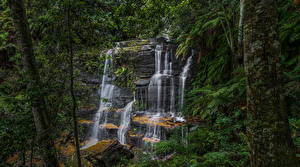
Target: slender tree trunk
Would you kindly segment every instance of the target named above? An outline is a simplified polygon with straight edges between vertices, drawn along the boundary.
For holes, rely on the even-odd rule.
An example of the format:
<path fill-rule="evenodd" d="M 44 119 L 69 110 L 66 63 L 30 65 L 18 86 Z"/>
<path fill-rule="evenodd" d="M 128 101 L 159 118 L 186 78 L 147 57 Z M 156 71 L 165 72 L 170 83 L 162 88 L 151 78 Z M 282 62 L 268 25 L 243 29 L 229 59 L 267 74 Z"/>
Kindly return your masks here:
<path fill-rule="evenodd" d="M 75 142 L 76 149 L 77 163 L 78 167 L 82 167 L 81 166 L 80 149 L 78 133 L 78 127 L 77 118 L 76 114 L 77 106 L 76 100 L 74 92 L 74 84 L 73 67 L 73 46 L 71 33 L 70 16 L 70 0 L 69 1 L 68 11 L 67 15 L 68 29 L 69 47 L 69 51 L 70 67 L 70 79 L 71 77 L 70 86 L 70 90 L 72 98 L 73 107 L 72 111 L 73 121 L 74 130 Z"/>
<path fill-rule="evenodd" d="M 28 88 L 27 92 L 31 102 L 34 119 L 37 132 L 37 135 L 39 150 L 44 163 L 44 166 L 49 167 L 58 167 L 58 162 L 56 156 L 55 147 L 50 135 L 51 134 L 50 130 L 51 128 L 49 123 L 43 94 L 40 91 L 40 80 L 37 68 L 36 67 L 35 56 L 34 56 L 32 40 L 27 19 L 26 13 L 23 0 L 8 0 L 10 7 L 12 18 L 13 16 L 14 23 L 19 34 L 20 40 L 20 49 L 22 53 L 24 62 L 24 68 L 26 79 L 28 82 Z"/>
<path fill-rule="evenodd" d="M 238 53 L 236 57 L 236 61 L 235 61 L 238 65 L 242 65 L 243 63 L 243 55 L 244 57 L 243 48 L 243 35 L 244 19 L 244 1 L 246 0 L 240 0 L 240 13 L 238 29 Z"/>
<path fill-rule="evenodd" d="M 244 64 L 246 76 L 247 94 L 247 133 L 250 155 L 250 162 L 252 167 L 295 167 L 299 165 L 295 155 L 295 148 L 291 136 L 287 117 L 287 113 L 284 109 L 284 102 L 282 92 L 280 56 L 280 47 L 278 29 L 278 18 L 276 11 L 275 0 L 245 0 L 244 33 Z"/>
<path fill-rule="evenodd" d="M 34 139 L 31 144 L 31 148 L 30 159 L 30 167 L 34 166 L 33 165 L 33 161 L 34 151 Z"/>

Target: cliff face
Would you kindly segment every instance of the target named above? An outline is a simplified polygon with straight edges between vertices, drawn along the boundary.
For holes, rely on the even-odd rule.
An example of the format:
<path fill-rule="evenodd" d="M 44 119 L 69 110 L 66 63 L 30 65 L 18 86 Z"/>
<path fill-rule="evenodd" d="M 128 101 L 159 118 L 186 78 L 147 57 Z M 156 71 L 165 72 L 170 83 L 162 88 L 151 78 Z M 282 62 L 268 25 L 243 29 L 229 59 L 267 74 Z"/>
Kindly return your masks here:
<path fill-rule="evenodd" d="M 126 65 L 133 65 L 133 74 L 136 79 L 134 83 L 135 90 L 131 92 L 135 92 L 137 100 L 147 101 L 150 103 L 155 103 L 158 101 L 155 99 L 145 99 L 148 97 L 155 96 L 157 95 L 150 95 L 147 93 L 154 93 L 148 90 L 151 79 L 155 73 L 155 68 L 159 65 L 162 73 L 170 69 L 165 69 L 166 63 L 167 61 L 167 68 L 172 68 L 171 74 L 172 78 L 169 76 L 160 76 L 163 77 L 161 83 L 162 91 L 165 91 L 166 97 L 162 97 L 160 103 L 165 105 L 165 111 L 169 110 L 170 96 L 170 90 L 172 85 L 171 80 L 173 77 L 175 90 L 174 93 L 175 98 L 179 96 L 180 75 L 187 60 L 181 60 L 181 58 L 175 58 L 176 45 L 167 42 L 163 39 L 159 39 L 155 40 L 128 41 L 126 41 L 119 43 L 121 49 L 117 49 L 116 54 L 114 57 L 123 56 L 125 60 L 121 59 L 118 63 L 119 66 Z M 121 107 L 126 105 L 129 101 L 123 100 L 123 104 L 120 99 L 125 99 L 126 97 L 132 100 L 132 94 L 130 97 L 130 92 L 124 90 L 128 90 L 131 88 L 122 88 L 123 92 L 117 95 L 114 100 L 116 104 Z M 159 64 L 156 60 L 155 55 L 155 50 L 158 44 L 162 46 L 160 61 Z M 190 85 L 188 81 L 186 86 Z M 172 63 L 172 67 L 170 67 L 170 63 Z M 187 76 L 190 78 L 190 75 Z M 164 55 L 168 54 L 168 56 Z"/>
<path fill-rule="evenodd" d="M 125 69 L 121 75 L 114 75 L 118 72 L 109 73 L 109 71 L 104 71 L 105 76 L 98 83 L 102 85 L 98 91 L 99 95 L 103 98 L 103 92 L 108 90 L 100 90 L 113 87 L 110 91 L 108 98 L 104 101 L 100 99 L 96 105 L 97 110 L 81 109 L 80 116 L 89 121 L 81 121 L 84 131 L 84 136 L 87 140 L 91 140 L 91 137 L 98 140 L 118 138 L 122 144 L 127 144 L 137 146 L 142 146 L 148 142 L 152 143 L 167 139 L 169 134 L 169 130 L 182 125 L 181 108 L 183 104 L 184 97 L 184 93 L 190 86 L 190 80 L 189 70 L 193 64 L 192 58 L 187 57 L 184 61 L 175 58 L 176 45 L 167 42 L 163 39 L 158 39 L 154 40 L 140 40 L 119 42 L 117 47 L 108 52 L 111 56 L 113 60 L 112 70 Z M 92 113 L 87 117 L 83 114 L 88 112 Z M 103 103 L 110 105 L 103 107 Z M 130 108 L 127 106 L 132 102 Z"/>

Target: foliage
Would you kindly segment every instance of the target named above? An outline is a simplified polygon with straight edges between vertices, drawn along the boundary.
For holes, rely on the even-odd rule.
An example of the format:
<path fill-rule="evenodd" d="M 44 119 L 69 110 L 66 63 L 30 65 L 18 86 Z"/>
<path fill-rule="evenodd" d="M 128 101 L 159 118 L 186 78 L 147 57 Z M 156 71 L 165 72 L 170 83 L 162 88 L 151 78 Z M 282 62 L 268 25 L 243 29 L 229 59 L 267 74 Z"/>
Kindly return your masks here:
<path fill-rule="evenodd" d="M 113 58 L 115 66 L 114 70 L 115 78 L 116 76 L 115 81 L 114 83 L 118 86 L 124 88 L 130 88 L 132 92 L 133 91 L 135 90 L 135 82 L 137 79 L 137 78 L 134 73 L 134 69 L 135 69 L 133 60 L 132 56 L 133 56 L 132 52 L 136 52 L 141 48 L 134 42 L 132 42 L 128 48 L 120 48 L 117 52 L 119 53 L 115 53 Z"/>
<path fill-rule="evenodd" d="M 218 85 L 218 86 L 207 85 L 201 88 L 195 88 L 189 92 L 188 97 L 187 99 L 189 103 L 185 106 L 185 111 L 190 112 L 192 111 L 192 113 L 187 113 L 187 115 L 192 114 L 192 115 L 196 115 L 200 114 L 202 118 L 205 118 L 210 117 L 216 114 L 219 110 L 223 110 L 232 107 L 237 104 L 235 103 L 240 103 L 240 99 L 245 99 L 245 78 L 243 77 L 239 79 L 236 78 L 227 82 L 228 83 Z"/>
<path fill-rule="evenodd" d="M 137 161 L 131 163 L 124 159 L 123 163 L 132 166 L 249 166 L 249 156 L 245 137 L 246 115 L 245 78 L 242 65 L 235 61 L 237 55 L 239 55 L 237 43 L 239 14 L 239 0 L 202 1 L 184 0 L 100 0 L 82 1 L 66 0 L 60 1 L 56 0 L 42 1 L 26 1 L 26 5 L 29 23 L 34 42 L 34 47 L 43 89 L 41 91 L 44 95 L 51 121 L 57 134 L 60 130 L 70 129 L 71 98 L 69 94 L 68 55 L 67 21 L 66 16 L 69 9 L 71 16 L 71 33 L 74 44 L 74 62 L 76 69 L 75 89 L 77 93 L 79 105 L 87 105 L 89 91 L 93 88 L 86 86 L 85 76 L 102 74 L 105 58 L 101 51 L 114 46 L 113 42 L 138 38 L 151 38 L 159 36 L 169 36 L 178 43 L 177 57 L 186 57 L 192 50 L 196 51 L 199 63 L 193 72 L 192 89 L 187 93 L 184 109 L 184 114 L 187 119 L 199 116 L 208 124 L 204 127 L 195 128 L 192 124 L 186 126 L 192 129 L 187 137 L 188 145 L 181 141 L 181 129 L 174 130 L 172 136 L 169 140 L 154 144 L 154 156 L 163 157 L 175 153 L 170 159 L 163 162 L 153 160 L 151 156 L 137 151 Z M 1 118 L 0 123 L 0 161 L 3 162 L 9 157 L 16 153 L 25 153 L 32 147 L 31 143 L 35 137 L 33 117 L 30 111 L 30 102 L 27 98 L 27 91 L 21 68 L 21 55 L 16 49 L 16 41 L 15 32 L 6 2 L 2 1 L 0 5 L 0 52 L 1 56 L 0 85 L 0 114 Z M 277 0 L 278 4 L 280 38 L 282 51 L 284 93 L 293 137 L 296 147 L 300 149 L 300 134 L 299 129 L 300 111 L 300 15 L 298 10 L 292 4 L 292 0 Z M 121 54 L 114 59 L 118 66 L 113 69 L 117 86 L 134 88 L 134 66 L 131 65 L 130 56 Z M 137 108 L 144 108 L 144 104 L 137 104 Z"/>
<path fill-rule="evenodd" d="M 299 125 L 300 117 L 299 113 L 300 109 L 300 74 L 300 47 L 298 44 L 300 41 L 300 14 L 298 10 L 292 5 L 292 1 L 288 1 L 278 0 L 280 6 L 278 10 L 281 19 L 279 21 L 280 39 L 282 50 L 281 56 L 284 70 L 283 74 L 284 84 L 284 91 L 286 103 L 286 108 L 290 117 L 290 125 L 292 133 L 292 137 L 298 150 L 300 147 L 299 142 L 300 132 Z M 297 153 L 297 157 L 300 157 L 299 153 Z"/>
<path fill-rule="evenodd" d="M 180 138 L 179 137 L 181 136 L 174 135 L 172 136 L 171 136 L 169 140 L 160 142 L 155 144 L 154 147 L 154 154 L 158 156 L 166 156 L 171 154 L 175 152 L 175 153 L 184 154 L 186 150 L 186 149 L 183 144 Z M 179 131 L 180 132 L 179 128 L 177 131 L 177 132 Z"/>
<path fill-rule="evenodd" d="M 127 66 L 124 65 L 119 68 L 114 72 L 117 78 L 115 83 L 119 86 L 121 87 L 125 87 L 129 88 L 128 87 L 132 89 L 133 91 L 135 87 L 134 82 L 136 79 L 133 74 L 134 74 L 131 68 Z"/>
<path fill-rule="evenodd" d="M 150 154 L 145 154 L 142 150 L 138 150 L 135 152 L 136 160 L 134 163 L 129 164 L 130 167 L 136 166 L 141 167 L 155 167 L 159 166 L 158 162 L 155 160 L 153 160 Z"/>
<path fill-rule="evenodd" d="M 14 29 L 11 17 L 9 17 L 10 13 L 10 11 L 8 7 L 7 7 L 5 3 L 1 3 L 0 6 L 0 26 L 2 27 L 0 31 L 0 50 L 2 50 L 10 46 L 13 46 L 11 42 L 14 40 L 14 34 L 13 36 L 14 30 Z"/>
<path fill-rule="evenodd" d="M 182 54 L 184 58 L 190 49 L 199 49 L 199 45 L 203 47 L 201 51 L 205 48 L 205 49 L 214 48 L 218 48 L 218 43 L 224 47 L 223 45 L 225 42 L 225 47 L 229 47 L 233 53 L 234 51 L 233 45 L 235 36 L 233 32 L 238 31 L 234 28 L 237 20 L 233 17 L 238 11 L 238 1 L 204 1 L 200 2 L 185 0 L 177 3 L 173 3 L 169 8 L 168 15 L 171 23 L 169 27 L 172 36 L 179 44 L 176 55 L 178 56 Z"/>
<path fill-rule="evenodd" d="M 15 59 L 19 58 L 19 54 L 16 54 L 16 42 L 15 44 L 16 39 L 15 34 L 15 30 L 13 26 L 12 18 L 8 16 L 10 16 L 10 11 L 8 7 L 5 2 L 0 2 L 0 28 L 1 26 L 0 33 L 0 55 L 1 53 L 0 61 L 0 65 L 2 69 L 12 68 L 11 67 Z"/>
<path fill-rule="evenodd" d="M 0 114 L 1 118 L 0 123 L 0 147 L 2 148 L 0 154 L 0 161 L 3 162 L 11 155 L 17 153 L 21 154 L 25 154 L 26 150 L 33 148 L 32 142 L 35 137 L 35 128 L 33 122 L 33 118 L 29 109 L 30 105 L 26 100 L 26 92 L 21 88 L 24 86 L 21 78 L 17 77 L 17 74 L 11 72 L 7 75 L 12 75 L 15 77 L 11 78 L 6 77 L 4 81 L 0 84 L 0 107 L 1 105 Z"/>
<path fill-rule="evenodd" d="M 224 31 L 217 31 L 222 25 L 221 20 L 224 19 L 221 15 L 215 16 L 211 13 L 207 11 L 207 15 L 213 18 L 202 21 L 201 26 L 196 25 L 196 18 L 192 27 L 187 24 L 183 24 L 182 30 L 186 26 L 190 30 L 194 28 L 195 32 L 199 32 L 198 36 L 191 33 L 192 31 L 183 32 L 179 30 L 178 34 L 176 34 L 178 41 L 182 37 L 177 54 L 188 54 L 190 48 L 198 48 L 202 53 L 200 56 L 199 72 L 193 82 L 193 88 L 187 95 L 184 110 L 186 117 L 191 117 L 199 115 L 206 120 L 209 127 L 209 133 L 212 137 L 213 143 L 206 152 L 199 152 L 202 156 L 200 166 L 248 166 L 248 155 L 246 140 L 244 133 L 246 124 L 245 117 L 246 102 L 245 93 L 246 89 L 245 84 L 245 79 L 242 68 L 236 67 L 227 68 L 226 63 L 231 62 L 228 58 L 234 53 L 228 42 L 230 28 L 233 34 L 232 37 L 237 37 L 237 31 L 229 27 L 220 29 Z M 293 118 L 290 123 L 294 140 L 297 146 L 299 136 L 299 129 L 295 123 L 299 118 L 299 89 L 298 85 L 299 63 L 299 46 L 295 43 L 298 42 L 299 26 L 298 22 L 299 14 L 292 6 L 291 1 L 279 1 L 282 5 L 278 9 L 280 13 L 280 38 L 283 50 L 282 58 L 284 66 L 284 90 L 288 106 L 289 116 Z M 192 6 L 190 1 L 185 1 L 180 4 L 184 7 L 190 8 L 190 10 L 182 10 L 182 12 L 191 11 Z M 204 32 L 207 25 L 209 30 L 213 30 L 214 35 L 208 36 Z M 195 138 L 192 134 L 203 134 L 203 132 L 193 131 L 188 137 Z M 200 19 L 205 17 L 205 13 L 195 17 Z M 201 38 L 205 38 L 205 46 L 201 43 Z M 221 43 L 211 42 L 217 40 L 223 39 Z M 193 142 L 189 142 L 189 148 L 193 147 Z M 187 20 L 177 18 L 181 22 Z M 193 44 L 193 42 L 200 40 L 200 42 Z M 199 143 L 195 142 L 197 146 L 201 146 Z M 232 73 L 228 75 L 230 68 Z M 202 51 L 204 47 L 205 55 Z M 228 20 L 232 19 L 231 15 Z M 206 140 L 205 143 L 210 143 Z"/>

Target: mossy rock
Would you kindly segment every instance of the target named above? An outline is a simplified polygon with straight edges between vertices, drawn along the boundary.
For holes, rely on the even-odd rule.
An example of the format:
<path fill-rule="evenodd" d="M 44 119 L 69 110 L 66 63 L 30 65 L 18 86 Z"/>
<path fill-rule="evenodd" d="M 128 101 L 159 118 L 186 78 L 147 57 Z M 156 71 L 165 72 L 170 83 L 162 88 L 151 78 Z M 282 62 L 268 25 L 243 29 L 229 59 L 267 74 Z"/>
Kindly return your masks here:
<path fill-rule="evenodd" d="M 116 140 L 103 140 L 99 142 L 94 145 L 83 150 L 82 149 L 82 153 L 85 158 L 96 166 L 109 167 L 117 165 L 123 158 L 132 159 L 134 156 L 132 152 L 125 146 L 120 144 L 118 140 L 114 139 Z"/>
<path fill-rule="evenodd" d="M 111 123 L 106 123 L 108 124 L 102 124 L 101 123 L 100 128 L 113 129 L 119 129 L 119 127 Z"/>
<path fill-rule="evenodd" d="M 150 41 L 148 40 L 132 40 L 130 41 L 125 41 L 119 42 L 120 47 L 127 47 L 138 46 L 150 44 Z"/>

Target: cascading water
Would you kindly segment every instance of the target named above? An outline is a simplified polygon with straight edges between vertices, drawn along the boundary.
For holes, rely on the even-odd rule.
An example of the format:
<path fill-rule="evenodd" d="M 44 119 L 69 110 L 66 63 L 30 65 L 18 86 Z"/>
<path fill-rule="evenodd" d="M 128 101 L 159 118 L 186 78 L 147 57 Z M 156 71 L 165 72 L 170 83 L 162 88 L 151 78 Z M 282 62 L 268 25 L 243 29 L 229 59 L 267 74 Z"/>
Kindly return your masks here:
<path fill-rule="evenodd" d="M 156 113 L 158 114 L 152 115 L 152 116 L 149 120 L 149 125 L 147 127 L 147 131 L 145 135 L 145 139 L 147 139 L 144 141 L 159 142 L 161 138 L 161 130 L 159 126 L 158 127 L 158 122 L 160 121 L 159 119 L 161 118 L 161 114 L 160 113 Z"/>
<path fill-rule="evenodd" d="M 175 90 L 174 83 L 174 79 L 172 76 L 170 83 L 171 81 L 170 94 L 170 114 L 173 118 L 174 117 L 176 116 L 175 109 Z"/>
<path fill-rule="evenodd" d="M 180 89 L 179 95 L 180 93 L 180 101 L 179 105 L 181 111 L 184 103 L 184 99 L 185 85 L 186 79 L 188 75 L 188 72 L 190 68 L 192 57 L 189 57 L 183 69 L 183 70 L 180 75 L 180 87 L 179 91 Z"/>
<path fill-rule="evenodd" d="M 147 126 L 147 131 L 145 137 L 145 141 L 157 142 L 161 140 L 162 136 L 161 130 L 161 126 L 158 126 L 160 119 L 168 115 L 166 112 L 169 110 L 169 116 L 175 117 L 175 88 L 173 72 L 172 65 L 172 61 L 170 61 L 170 50 L 167 49 L 163 55 L 163 45 L 157 45 L 155 51 L 155 74 L 151 77 L 150 82 L 148 89 L 148 95 L 149 95 L 148 99 L 152 98 L 152 102 L 156 100 L 156 104 L 150 106 L 148 110 L 150 114 L 148 115 L 149 119 L 149 123 Z M 161 68 L 161 60 L 163 58 L 164 62 L 163 64 L 163 68 Z M 170 84 L 168 87 L 168 79 Z M 163 86 L 163 92 L 161 91 Z"/>
<path fill-rule="evenodd" d="M 161 94 L 162 80 L 163 74 L 161 74 L 161 58 L 163 46 L 161 45 L 157 45 L 155 51 L 155 74 L 151 77 L 150 82 L 148 89 L 149 95 L 149 99 L 151 99 L 152 103 L 149 107 L 150 107 L 151 110 L 155 110 L 156 112 L 160 112 L 161 108 L 161 99 L 162 95 Z M 153 104 L 153 101 L 154 102 L 156 103 Z"/>
<path fill-rule="evenodd" d="M 131 102 L 126 105 L 121 115 L 121 120 L 120 125 L 118 131 L 118 138 L 121 144 L 126 144 L 126 139 L 125 135 L 129 128 L 131 116 L 131 113 L 135 100 Z"/>
<path fill-rule="evenodd" d="M 92 128 L 92 133 L 90 142 L 83 147 L 85 148 L 97 143 L 99 141 L 105 139 L 111 139 L 117 136 L 117 137 L 121 144 L 127 144 L 127 141 L 130 145 L 137 139 L 131 140 L 126 139 L 127 136 L 141 136 L 138 140 L 138 142 L 143 141 L 154 143 L 166 139 L 166 132 L 164 128 L 174 127 L 177 122 L 185 122 L 181 114 L 181 110 L 184 103 L 184 95 L 189 69 L 191 65 L 192 58 L 190 56 L 187 60 L 186 63 L 182 69 L 181 73 L 177 70 L 173 70 L 173 68 L 177 68 L 181 63 L 176 62 L 172 53 L 172 47 L 169 45 L 157 44 L 155 48 L 155 71 L 150 80 L 147 76 L 141 79 L 143 82 L 148 81 L 149 84 L 141 84 L 142 86 L 137 86 L 135 95 L 136 103 L 135 110 L 133 107 L 135 100 L 128 103 L 124 101 L 122 105 L 127 104 L 123 109 L 109 111 L 113 106 L 114 98 L 117 98 L 120 89 L 113 84 L 113 72 L 110 70 L 113 65 L 112 56 L 112 50 L 107 51 L 107 57 L 105 61 L 104 72 L 100 89 L 100 96 L 101 98 L 99 108 L 94 118 L 94 124 Z M 137 117 L 141 117 L 144 123 L 136 124 L 131 124 L 131 120 Z M 132 96 L 126 96 L 127 100 L 129 100 Z M 184 131 L 182 131 L 182 136 L 186 135 Z M 107 127 L 109 121 L 110 128 Z M 175 97 L 179 95 L 179 99 Z M 119 127 L 115 126 L 119 124 Z"/>
<path fill-rule="evenodd" d="M 99 132 L 100 134 L 100 141 L 104 134 L 105 134 L 106 128 L 105 126 L 100 126 L 107 122 L 107 111 L 112 105 L 112 101 L 113 91 L 115 87 L 112 83 L 112 78 L 110 78 L 110 68 L 112 67 L 113 63 L 112 58 L 111 60 L 112 54 L 112 50 L 109 50 L 106 54 L 106 58 L 105 62 L 104 71 L 102 78 L 102 80 L 100 92 L 100 103 L 99 108 L 95 115 L 94 120 L 94 124 L 92 130 L 91 138 L 90 141 L 82 148 L 86 148 L 90 146 L 95 144 L 99 139 Z"/>
<path fill-rule="evenodd" d="M 189 71 L 192 59 L 192 56 L 190 56 L 187 61 L 180 75 L 180 81 L 179 83 L 180 87 L 179 91 L 180 89 L 179 95 L 180 93 L 180 104 L 179 102 L 180 111 L 181 111 L 183 106 L 184 104 L 185 85 L 186 80 L 188 76 L 188 71 Z M 185 136 L 189 135 L 187 134 L 188 130 L 187 132 L 183 126 L 181 129 L 182 131 L 181 137 L 182 135 L 182 141 L 183 141 L 186 146 L 187 144 L 187 140 L 185 140 Z M 184 120 L 182 116 L 181 118 L 181 112 L 180 113 L 180 117 L 177 118 Z"/>
<path fill-rule="evenodd" d="M 150 115 L 149 123 L 148 123 L 147 127 L 147 131 L 144 138 L 145 141 L 150 141 L 148 140 L 155 141 L 159 141 L 161 137 L 160 128 L 157 124 L 159 122 L 159 118 L 162 112 L 163 112 L 162 107 L 164 108 L 165 107 L 161 105 L 162 96 L 165 97 L 165 88 L 163 93 L 163 95 L 161 91 L 162 85 L 162 80 L 165 75 L 167 75 L 169 68 L 167 67 L 169 63 L 167 58 L 165 58 L 169 55 L 167 53 L 165 54 L 164 69 L 163 68 L 161 72 L 161 58 L 163 49 L 163 45 L 157 45 L 155 49 L 155 74 L 151 77 L 150 82 L 148 89 L 149 97 L 148 99 L 152 99 L 152 102 L 156 101 L 156 104 L 152 104 L 149 109 Z M 157 114 L 153 115 L 153 112 Z M 165 99 L 162 100 L 165 101 Z"/>

